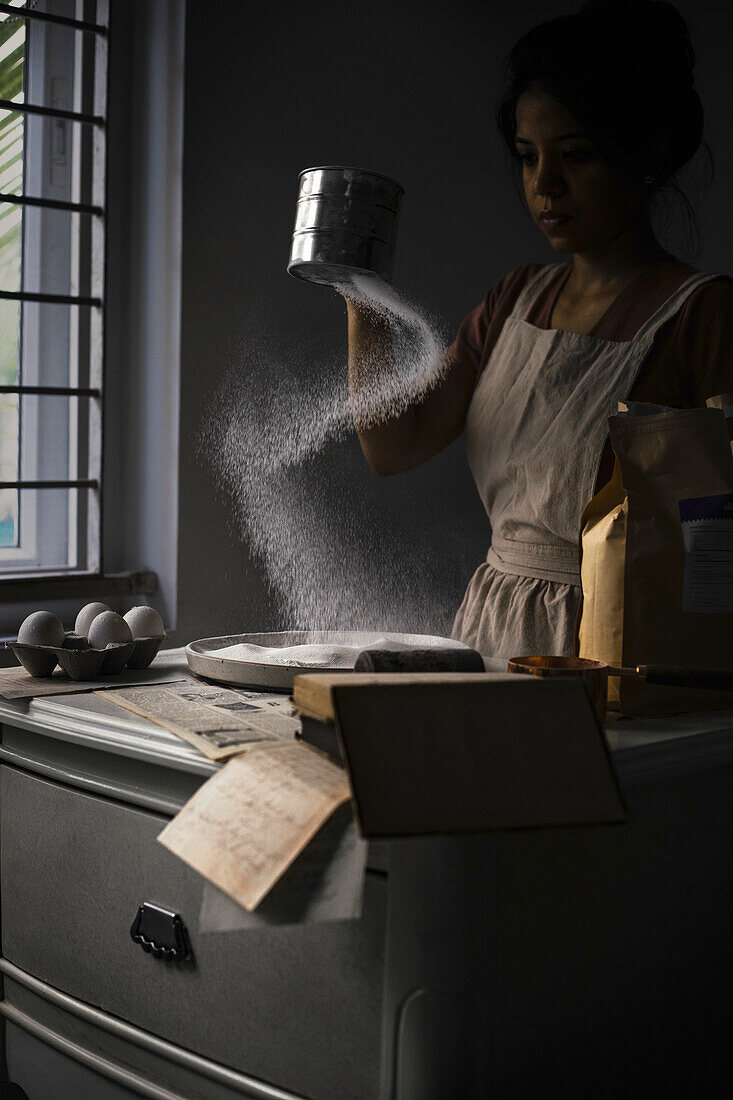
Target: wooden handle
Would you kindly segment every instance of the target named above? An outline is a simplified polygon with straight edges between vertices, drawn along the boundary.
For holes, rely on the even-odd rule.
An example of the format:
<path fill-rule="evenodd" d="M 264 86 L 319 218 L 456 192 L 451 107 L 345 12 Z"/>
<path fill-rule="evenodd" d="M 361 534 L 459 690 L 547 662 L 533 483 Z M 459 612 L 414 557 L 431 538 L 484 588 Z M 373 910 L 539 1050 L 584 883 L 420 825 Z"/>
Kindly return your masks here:
<path fill-rule="evenodd" d="M 662 685 L 722 691 L 733 691 L 733 670 L 716 668 L 694 668 L 660 665 L 639 666 L 639 671 L 643 673 L 647 682 Z"/>
<path fill-rule="evenodd" d="M 632 677 L 638 679 L 644 679 L 645 676 L 638 666 L 634 668 L 628 667 L 620 667 L 608 666 L 608 676 L 617 676 Z"/>

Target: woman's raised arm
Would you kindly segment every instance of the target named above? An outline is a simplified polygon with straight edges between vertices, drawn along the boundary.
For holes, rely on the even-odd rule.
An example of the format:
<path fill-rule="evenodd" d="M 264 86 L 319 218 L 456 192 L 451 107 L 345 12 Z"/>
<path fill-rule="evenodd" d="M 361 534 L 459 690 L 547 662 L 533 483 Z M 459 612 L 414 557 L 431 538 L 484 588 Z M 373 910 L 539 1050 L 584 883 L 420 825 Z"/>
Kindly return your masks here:
<path fill-rule="evenodd" d="M 395 361 L 389 325 L 377 312 L 346 298 L 348 316 L 349 388 L 355 424 L 362 449 L 371 469 L 380 475 L 398 474 L 427 461 L 454 440 L 463 429 L 474 386 L 474 377 L 457 363 L 446 362 L 430 388 L 405 407 L 404 392 L 399 383 L 400 363 Z"/>

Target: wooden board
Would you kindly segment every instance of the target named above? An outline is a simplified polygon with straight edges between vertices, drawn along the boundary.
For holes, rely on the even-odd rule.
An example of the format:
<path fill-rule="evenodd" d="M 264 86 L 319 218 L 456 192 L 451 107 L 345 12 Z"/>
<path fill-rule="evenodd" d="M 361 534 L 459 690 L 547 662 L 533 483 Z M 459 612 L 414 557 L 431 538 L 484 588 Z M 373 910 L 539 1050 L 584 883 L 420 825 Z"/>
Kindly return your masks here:
<path fill-rule="evenodd" d="M 389 685 L 396 686 L 420 686 L 430 684 L 462 685 L 468 683 L 495 683 L 504 681 L 533 680 L 533 676 L 507 673 L 363 673 L 343 672 L 339 673 L 314 673 L 295 675 L 292 699 L 297 709 L 326 721 L 335 721 L 332 690 L 336 687 Z"/>

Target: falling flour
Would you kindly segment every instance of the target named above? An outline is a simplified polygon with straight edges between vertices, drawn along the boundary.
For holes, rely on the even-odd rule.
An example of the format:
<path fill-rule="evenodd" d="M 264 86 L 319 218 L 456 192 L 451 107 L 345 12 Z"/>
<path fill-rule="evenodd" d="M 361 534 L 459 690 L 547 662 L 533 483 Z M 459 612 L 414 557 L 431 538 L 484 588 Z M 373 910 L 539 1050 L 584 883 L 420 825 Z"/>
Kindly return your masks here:
<path fill-rule="evenodd" d="M 284 629 L 363 630 L 448 634 L 464 585 L 476 561 L 477 543 L 460 530 L 460 519 L 437 526 L 413 485 L 393 488 L 367 471 L 355 441 L 354 423 L 369 424 L 400 414 L 439 382 L 444 368 L 447 339 L 437 322 L 378 278 L 357 276 L 336 289 L 377 316 L 390 332 L 390 360 L 367 364 L 370 382 L 349 395 L 345 355 L 279 347 L 273 334 L 249 340 L 219 386 L 200 437 L 206 457 L 231 500 L 233 518 L 250 552 L 263 564 L 278 613 L 279 625 Z M 243 620 L 231 626 L 243 633 L 264 626 Z"/>

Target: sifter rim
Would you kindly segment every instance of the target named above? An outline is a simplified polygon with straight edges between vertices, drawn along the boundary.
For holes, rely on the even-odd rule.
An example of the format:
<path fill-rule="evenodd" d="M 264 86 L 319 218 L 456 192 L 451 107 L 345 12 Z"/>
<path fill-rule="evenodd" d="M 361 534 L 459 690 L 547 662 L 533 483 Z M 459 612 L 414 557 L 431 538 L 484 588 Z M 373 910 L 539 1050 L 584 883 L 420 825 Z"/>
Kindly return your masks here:
<path fill-rule="evenodd" d="M 311 172 L 320 171 L 338 171 L 342 172 L 347 171 L 357 172 L 384 180 L 391 183 L 403 192 L 405 187 L 394 178 L 383 173 L 353 166 L 343 165 L 317 165 L 304 169 L 299 172 L 298 178 Z"/>

